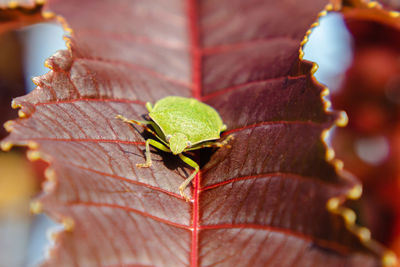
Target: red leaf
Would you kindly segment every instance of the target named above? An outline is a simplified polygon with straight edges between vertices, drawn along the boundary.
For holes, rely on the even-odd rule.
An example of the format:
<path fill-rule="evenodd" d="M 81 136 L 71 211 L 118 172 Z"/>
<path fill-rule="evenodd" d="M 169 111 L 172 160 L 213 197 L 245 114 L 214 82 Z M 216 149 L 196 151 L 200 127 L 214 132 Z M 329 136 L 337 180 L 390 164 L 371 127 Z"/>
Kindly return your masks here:
<path fill-rule="evenodd" d="M 11 124 L 13 131 L 3 144 L 28 144 L 52 164 L 47 172 L 48 181 L 36 207 L 40 206 L 56 219 L 64 222 L 67 231 L 60 233 L 46 266 L 266 266 L 348 265 L 377 266 L 383 253 L 381 246 L 361 236 L 361 230 L 350 220 L 339 215 L 352 212 L 336 206 L 348 197 L 357 197 L 359 186 L 356 180 L 342 171 L 340 177 L 332 164 L 325 161 L 326 149 L 320 135 L 337 120 L 337 114 L 326 112 L 321 98 L 324 88 L 315 83 L 310 72 L 310 64 L 299 62 L 298 49 L 304 35 L 326 2 L 322 1 L 295 2 L 291 1 L 159 1 L 50 1 L 45 9 L 62 17 L 72 31 L 68 43 L 70 50 L 57 53 L 46 62 L 53 71 L 35 80 L 38 86 L 34 92 L 13 102 L 25 117 Z M 135 119 L 146 113 L 144 102 L 153 102 L 167 95 L 192 96 L 203 100 L 216 108 L 228 126 L 227 133 L 235 136 L 230 148 L 221 148 L 213 154 L 201 153 L 194 155 L 200 162 L 207 162 L 186 193 L 194 199 L 188 203 L 178 194 L 178 186 L 193 170 L 171 155 L 153 150 L 154 164 L 150 169 L 137 169 L 134 163 L 143 162 L 144 138 L 140 133 L 115 118 L 118 113 Z M 39 155 L 31 152 L 32 158 Z"/>

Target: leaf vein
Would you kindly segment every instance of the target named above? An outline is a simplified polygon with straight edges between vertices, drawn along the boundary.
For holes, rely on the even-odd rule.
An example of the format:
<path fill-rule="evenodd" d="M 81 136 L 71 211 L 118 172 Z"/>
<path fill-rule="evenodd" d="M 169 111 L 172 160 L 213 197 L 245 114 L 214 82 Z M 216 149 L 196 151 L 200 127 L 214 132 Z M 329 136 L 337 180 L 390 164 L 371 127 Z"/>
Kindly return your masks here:
<path fill-rule="evenodd" d="M 78 202 L 70 201 L 72 202 L 67 202 L 64 204 L 71 206 L 79 205 L 86 206 L 91 206 L 100 207 L 111 208 L 120 209 L 125 211 L 134 213 L 153 220 L 156 221 L 182 229 L 191 230 L 191 227 L 186 225 L 181 224 L 166 220 L 142 211 L 128 207 L 118 205 L 114 204 L 105 203 L 87 202 Z"/>
<path fill-rule="evenodd" d="M 103 98 L 79 98 L 75 99 L 71 99 L 61 100 L 46 102 L 42 102 L 34 104 L 35 106 L 48 105 L 61 104 L 66 103 L 85 102 L 113 102 L 126 103 L 142 105 L 144 106 L 145 104 L 145 102 L 138 100 L 119 99 Z"/>
<path fill-rule="evenodd" d="M 111 174 L 103 172 L 90 168 L 78 165 L 73 163 L 68 163 L 71 165 L 78 168 L 91 172 L 101 175 L 116 179 L 123 181 L 140 186 L 146 187 L 166 194 L 179 199 L 184 200 L 186 200 L 179 194 L 177 194 L 163 189 L 159 187 L 154 186 L 144 183 L 126 178 L 126 177 L 119 176 L 115 174 Z"/>
<path fill-rule="evenodd" d="M 266 178 L 264 179 L 269 179 L 273 177 L 279 176 L 281 177 L 286 176 L 290 176 L 291 178 L 295 178 L 301 180 L 305 180 L 310 179 L 313 177 L 308 177 L 293 173 L 286 172 L 273 172 L 271 173 L 267 173 L 238 177 L 230 179 L 217 183 L 206 186 L 202 188 L 200 188 L 200 191 L 212 190 L 221 186 L 239 181 L 248 180 L 261 179 Z M 317 183 L 324 184 L 328 184 L 336 187 L 337 185 L 332 184 L 326 181 L 324 181 L 319 179 L 315 179 L 316 184 Z"/>

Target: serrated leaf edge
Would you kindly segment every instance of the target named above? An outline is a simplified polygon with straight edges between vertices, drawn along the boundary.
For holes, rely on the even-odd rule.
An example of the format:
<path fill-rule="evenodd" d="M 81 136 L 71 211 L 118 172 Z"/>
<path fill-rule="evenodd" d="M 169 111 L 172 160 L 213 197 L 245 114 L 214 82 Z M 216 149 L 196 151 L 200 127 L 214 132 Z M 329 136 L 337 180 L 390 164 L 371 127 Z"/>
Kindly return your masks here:
<path fill-rule="evenodd" d="M 326 207 L 329 212 L 341 216 L 345 222 L 346 229 L 359 238 L 363 245 L 375 252 L 382 251 L 383 246 L 371 238 L 370 230 L 365 227 L 356 225 L 356 215 L 354 211 L 342 205 L 348 199 L 358 199 L 362 193 L 362 185 L 357 185 L 348 191 L 346 195 L 330 198 L 327 202 Z M 39 145 L 33 141 L 22 142 L 18 144 L 2 141 L 0 146 L 3 151 L 8 151 L 14 146 L 26 146 L 30 149 L 26 152 L 28 160 L 42 160 L 50 164 L 45 170 L 46 183 L 54 184 L 58 181 L 55 171 L 51 166 L 52 165 L 50 156 L 39 151 Z M 340 11 L 341 6 L 339 8 L 330 3 L 318 14 L 316 22 L 312 23 L 309 29 L 300 43 L 299 56 L 300 62 L 304 62 L 303 58 L 304 54 L 303 48 L 308 41 L 313 29 L 319 25 L 319 20 L 330 12 L 335 11 Z M 326 141 L 327 136 L 333 127 L 322 131 L 321 138 L 326 150 L 325 159 L 329 163 L 335 168 L 337 175 L 343 176 L 339 174 L 343 171 L 343 162 L 335 157 L 334 150 L 330 147 Z M 315 83 L 324 87 L 320 94 L 325 113 L 330 113 L 331 102 L 324 97 L 329 96 L 329 89 L 318 82 L 314 75 L 318 68 L 317 63 L 313 62 L 310 72 L 312 78 Z M 42 11 L 43 18 L 48 19 L 55 19 L 60 23 L 67 34 L 72 35 L 73 31 L 63 17 L 52 12 L 46 11 Z M 397 259 L 395 254 L 391 250 L 386 250 L 381 260 L 383 266 L 393 266 L 397 264 Z M 69 232 L 73 231 L 75 227 L 75 222 L 72 217 L 62 215 L 57 221 L 63 225 L 63 230 Z M 345 112 L 341 111 L 333 124 L 339 127 L 346 127 L 348 119 Z M 33 214 L 39 214 L 43 212 L 43 206 L 40 200 L 33 200 L 30 205 L 30 209 Z M 47 247 L 45 254 L 49 257 L 54 248 L 58 238 L 59 234 L 55 234 L 47 238 L 53 245 Z M 368 2 L 361 0 L 360 1 L 367 4 L 368 8 L 377 8 L 383 10 L 382 5 L 375 1 Z M 10 1 L 7 6 L 12 9 L 22 7 L 17 1 Z M 388 11 L 389 16 L 393 18 L 400 18 L 400 12 L 394 11 Z M 7 121 L 4 126 L 8 132 L 12 132 L 12 125 L 13 121 Z M 65 36 L 66 47 L 71 53 L 70 37 Z M 20 119 L 28 117 L 22 110 L 18 110 L 18 115 Z M 44 5 L 46 0 L 35 0 L 35 5 Z M 18 109 L 22 108 L 22 106 L 13 102 L 11 108 Z M 45 66 L 51 70 L 53 69 L 45 60 Z M 47 191 L 45 185 L 44 185 L 42 190 Z"/>

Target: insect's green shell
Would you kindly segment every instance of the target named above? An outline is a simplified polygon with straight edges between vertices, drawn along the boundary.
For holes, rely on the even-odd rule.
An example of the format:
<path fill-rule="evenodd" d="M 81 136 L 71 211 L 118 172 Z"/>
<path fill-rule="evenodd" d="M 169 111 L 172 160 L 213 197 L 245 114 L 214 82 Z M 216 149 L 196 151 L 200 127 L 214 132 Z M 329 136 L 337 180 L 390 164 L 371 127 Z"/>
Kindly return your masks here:
<path fill-rule="evenodd" d="M 205 141 L 220 139 L 220 132 L 224 130 L 224 125 L 221 118 L 216 110 L 209 106 L 195 99 L 175 96 L 170 96 L 162 99 L 157 102 L 149 114 L 151 118 L 161 129 L 165 136 L 172 135 L 175 133 L 181 133 L 187 136 L 188 139 L 193 145 Z"/>

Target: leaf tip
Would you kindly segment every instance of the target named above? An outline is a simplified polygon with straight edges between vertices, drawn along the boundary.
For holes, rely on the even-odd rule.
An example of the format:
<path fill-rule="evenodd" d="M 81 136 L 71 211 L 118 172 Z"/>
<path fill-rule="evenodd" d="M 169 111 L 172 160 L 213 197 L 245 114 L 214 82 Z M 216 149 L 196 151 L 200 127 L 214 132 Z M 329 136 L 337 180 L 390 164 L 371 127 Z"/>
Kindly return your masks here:
<path fill-rule="evenodd" d="M 36 86 L 39 86 L 40 84 L 40 78 L 38 77 L 32 77 L 31 80 Z"/>
<path fill-rule="evenodd" d="M 357 234 L 359 237 L 361 241 L 366 242 L 370 240 L 371 240 L 371 232 L 368 228 L 364 227 L 358 227 L 356 230 Z"/>
<path fill-rule="evenodd" d="M 30 202 L 30 212 L 33 214 L 40 214 L 42 212 L 43 208 L 43 206 L 41 202 L 37 200 Z"/>
<path fill-rule="evenodd" d="M 302 60 L 303 60 L 304 54 L 304 52 L 302 48 L 300 48 L 299 51 L 299 59 Z"/>
<path fill-rule="evenodd" d="M 13 143 L 9 142 L 6 142 L 4 141 L 0 143 L 1 150 L 4 151 L 10 151 L 13 146 Z"/>
<path fill-rule="evenodd" d="M 64 18 L 60 16 L 56 16 L 57 19 L 61 24 L 64 30 L 65 31 L 69 34 L 72 34 L 73 32 L 72 28 L 70 28 L 68 24 Z"/>
<path fill-rule="evenodd" d="M 27 114 L 21 110 L 18 110 L 18 114 L 19 118 L 26 118 L 27 116 Z"/>
<path fill-rule="evenodd" d="M 325 157 L 328 162 L 334 159 L 335 155 L 335 153 L 333 149 L 332 148 L 328 148 L 326 151 Z"/>
<path fill-rule="evenodd" d="M 55 172 L 53 168 L 52 168 L 49 167 L 45 169 L 45 173 L 44 174 L 47 180 L 50 181 L 55 181 L 56 177 L 56 176 Z"/>
<path fill-rule="evenodd" d="M 336 126 L 341 127 L 345 127 L 348 123 L 348 117 L 346 112 L 345 111 L 341 111 L 339 114 L 339 116 L 335 122 Z"/>
<path fill-rule="evenodd" d="M 323 103 L 325 111 L 326 110 L 328 110 L 332 105 L 330 101 L 329 100 L 325 100 Z"/>
<path fill-rule="evenodd" d="M 381 4 L 375 1 L 372 1 L 367 4 L 368 8 L 376 8 L 376 7 L 380 8 L 382 7 Z"/>
<path fill-rule="evenodd" d="M 11 107 L 14 109 L 19 109 L 18 112 L 18 113 L 19 118 L 25 118 L 29 116 L 35 109 L 34 105 L 30 104 L 31 103 L 24 102 L 24 106 L 23 106 L 19 103 L 16 102 L 16 99 L 19 99 L 17 98 L 15 99 L 13 99 L 11 103 Z"/>
<path fill-rule="evenodd" d="M 333 11 L 334 8 L 332 4 L 330 3 L 325 6 L 325 10 L 329 12 L 329 11 Z"/>
<path fill-rule="evenodd" d="M 397 266 L 398 261 L 396 255 L 391 251 L 386 251 L 383 256 L 382 259 L 382 265 L 385 266 L 389 267 L 390 266 Z"/>
<path fill-rule="evenodd" d="M 310 71 L 312 75 L 314 75 L 318 69 L 319 67 L 317 63 L 315 62 L 313 62 L 312 67 Z"/>
<path fill-rule="evenodd" d="M 44 63 L 44 66 L 49 69 L 52 70 L 53 70 L 53 67 L 49 60 L 50 59 L 46 59 Z M 35 78 L 32 78 L 33 83 L 36 85 L 39 85 L 35 83 L 34 79 L 38 77 L 33 77 Z M 37 81 L 38 83 L 38 80 Z"/>
<path fill-rule="evenodd" d="M 14 99 L 13 101 L 12 99 L 11 106 L 13 109 L 21 108 L 21 105 L 16 103 Z"/>
<path fill-rule="evenodd" d="M 75 226 L 75 221 L 70 217 L 65 217 L 63 218 L 61 223 L 63 224 L 65 231 L 70 232 L 72 232 L 74 230 Z"/>
<path fill-rule="evenodd" d="M 342 216 L 344 219 L 346 224 L 349 225 L 354 225 L 356 221 L 356 213 L 352 210 L 348 208 L 343 208 L 342 213 L 341 211 Z"/>
<path fill-rule="evenodd" d="M 305 45 L 308 41 L 308 36 L 307 35 L 305 36 L 304 37 L 300 44 L 301 46 Z"/>
<path fill-rule="evenodd" d="M 321 139 L 325 141 L 325 143 L 328 138 L 330 131 L 327 129 L 326 129 L 322 131 L 321 135 Z"/>
<path fill-rule="evenodd" d="M 28 141 L 27 144 L 28 148 L 33 149 L 38 149 L 39 145 L 37 142 L 32 141 Z"/>
<path fill-rule="evenodd" d="M 71 40 L 68 36 L 64 36 L 63 39 L 65 42 L 65 44 L 69 51 L 70 50 L 72 49 L 71 43 Z"/>
<path fill-rule="evenodd" d="M 11 2 L 8 2 L 7 6 L 9 7 L 7 8 L 13 9 L 17 8 L 19 5 L 17 1 L 10 1 Z"/>
<path fill-rule="evenodd" d="M 360 198 L 362 194 L 363 188 L 362 190 L 362 186 L 361 184 L 357 184 L 359 185 L 355 185 L 349 192 L 348 190 L 347 197 L 349 199 L 355 200 Z"/>
<path fill-rule="evenodd" d="M 56 52 L 56 53 L 45 60 L 44 66 L 54 71 L 61 71 L 66 72 L 70 71 L 70 69 L 72 65 L 73 60 L 71 58 L 69 51 L 65 50 L 60 50 Z M 42 83 L 42 79 L 39 75 L 38 80 L 40 84 L 39 85 Z"/>
<path fill-rule="evenodd" d="M 43 11 L 42 13 L 42 17 L 46 19 L 51 19 L 55 17 L 55 14 L 53 12 L 47 11 Z"/>
<path fill-rule="evenodd" d="M 332 211 L 337 210 L 340 204 L 340 199 L 336 197 L 332 197 L 334 198 L 330 198 L 327 202 L 326 206 L 329 211 Z"/>
<path fill-rule="evenodd" d="M 393 18 L 399 18 L 400 16 L 400 12 L 394 11 L 389 11 L 389 15 Z"/>
<path fill-rule="evenodd" d="M 329 11 L 331 10 L 327 10 L 326 8 L 318 14 L 318 17 L 322 17 L 327 15 L 328 11 Z"/>
<path fill-rule="evenodd" d="M 329 89 L 326 87 L 321 91 L 320 96 L 323 97 L 330 95 L 329 94 Z"/>
<path fill-rule="evenodd" d="M 343 170 L 344 166 L 344 165 L 343 161 L 338 159 L 334 159 L 332 162 L 336 170 L 339 171 Z"/>
<path fill-rule="evenodd" d="M 39 151 L 35 150 L 29 150 L 27 153 L 27 157 L 30 161 L 34 161 L 39 160 L 43 158 L 41 153 Z"/>
<path fill-rule="evenodd" d="M 11 132 L 13 129 L 13 121 L 11 120 L 7 121 L 3 124 L 3 126 L 7 132 Z"/>

